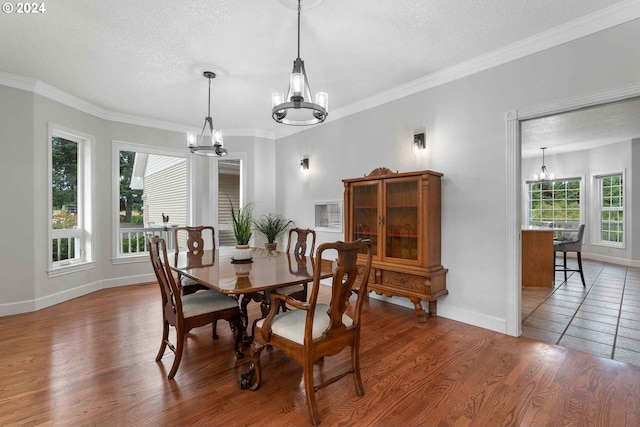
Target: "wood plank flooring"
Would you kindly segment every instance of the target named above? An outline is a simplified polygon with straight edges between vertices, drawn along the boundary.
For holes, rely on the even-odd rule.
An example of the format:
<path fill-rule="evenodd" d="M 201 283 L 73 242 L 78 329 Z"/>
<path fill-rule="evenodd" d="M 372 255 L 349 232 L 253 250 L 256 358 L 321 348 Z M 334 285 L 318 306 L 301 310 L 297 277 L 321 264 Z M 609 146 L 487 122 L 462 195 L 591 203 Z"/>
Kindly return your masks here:
<path fill-rule="evenodd" d="M 178 425 L 229 426 L 311 426 L 305 402 L 301 368 L 274 349 L 263 351 L 263 386 L 258 392 L 237 389 L 236 378 L 248 368 L 249 357 L 237 361 L 233 355 L 231 334 L 225 321 L 218 324 L 219 340 L 211 340 L 209 327 L 198 328 L 189 335 L 183 360 L 174 381 L 165 378 L 174 356 L 169 351 L 159 364 L 154 361 L 161 337 L 160 294 L 155 283 L 99 291 L 37 312 L 0 318 L 0 426 L 165 426 Z M 522 337 L 515 338 L 442 318 L 429 318 L 426 324 L 416 323 L 412 310 L 371 299 L 364 307 L 361 360 L 365 397 L 357 396 L 350 376 L 316 393 L 323 426 L 367 425 L 376 426 L 512 426 L 519 425 L 560 426 L 583 425 L 604 426 L 640 426 L 640 368 L 630 365 Z M 315 374 L 318 380 L 347 366 L 347 351 L 317 366 Z M 253 319 L 259 312 L 254 304 L 249 311 Z"/>

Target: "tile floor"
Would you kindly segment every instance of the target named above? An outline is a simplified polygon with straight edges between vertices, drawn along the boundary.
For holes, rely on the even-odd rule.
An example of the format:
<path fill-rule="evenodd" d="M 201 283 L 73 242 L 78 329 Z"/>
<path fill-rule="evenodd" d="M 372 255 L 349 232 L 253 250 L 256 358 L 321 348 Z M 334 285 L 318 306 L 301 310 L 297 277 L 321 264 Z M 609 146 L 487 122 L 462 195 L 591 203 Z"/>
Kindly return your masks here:
<path fill-rule="evenodd" d="M 556 273 L 556 285 L 554 289 L 532 288 L 523 288 L 522 297 L 522 334 L 527 337 L 594 354 L 600 356 L 640 366 L 640 268 L 628 267 L 583 259 L 583 270 L 587 287 L 582 286 L 579 273 L 569 273 L 568 281 L 564 282 L 564 272 Z M 571 268 L 577 268 L 577 261 L 569 259 Z"/>

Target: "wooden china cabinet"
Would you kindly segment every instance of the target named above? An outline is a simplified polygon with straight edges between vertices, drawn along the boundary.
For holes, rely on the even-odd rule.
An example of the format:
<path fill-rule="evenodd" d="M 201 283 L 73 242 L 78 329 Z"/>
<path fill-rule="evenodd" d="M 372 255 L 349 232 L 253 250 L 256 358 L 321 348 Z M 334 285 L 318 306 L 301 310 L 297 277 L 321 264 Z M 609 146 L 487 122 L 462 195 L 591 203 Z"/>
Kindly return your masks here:
<path fill-rule="evenodd" d="M 365 177 L 343 180 L 344 186 L 345 237 L 347 241 L 369 238 L 372 244 L 373 260 L 368 289 L 382 295 L 408 297 L 413 303 L 418 321 L 425 322 L 427 317 L 420 300 L 428 301 L 430 315 L 437 315 L 437 299 L 448 294 L 446 287 L 446 270 L 441 264 L 441 173 L 428 171 L 397 173 L 385 168 L 377 168 Z M 363 255 L 359 263 L 365 264 Z"/>

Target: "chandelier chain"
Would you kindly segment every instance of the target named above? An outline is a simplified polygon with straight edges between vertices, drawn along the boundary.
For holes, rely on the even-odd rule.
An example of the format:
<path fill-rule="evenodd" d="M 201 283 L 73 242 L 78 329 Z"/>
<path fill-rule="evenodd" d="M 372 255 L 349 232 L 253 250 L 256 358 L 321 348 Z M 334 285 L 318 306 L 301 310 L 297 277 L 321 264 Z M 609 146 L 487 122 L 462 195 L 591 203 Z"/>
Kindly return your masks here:
<path fill-rule="evenodd" d="M 211 117 L 210 109 L 211 103 L 211 77 L 208 77 L 209 84 L 208 101 L 208 117 Z"/>
<path fill-rule="evenodd" d="M 300 23 L 301 17 L 300 19 L 301 11 L 301 0 L 298 0 L 298 31 L 297 35 L 298 39 L 298 45 L 297 58 L 300 58 Z"/>

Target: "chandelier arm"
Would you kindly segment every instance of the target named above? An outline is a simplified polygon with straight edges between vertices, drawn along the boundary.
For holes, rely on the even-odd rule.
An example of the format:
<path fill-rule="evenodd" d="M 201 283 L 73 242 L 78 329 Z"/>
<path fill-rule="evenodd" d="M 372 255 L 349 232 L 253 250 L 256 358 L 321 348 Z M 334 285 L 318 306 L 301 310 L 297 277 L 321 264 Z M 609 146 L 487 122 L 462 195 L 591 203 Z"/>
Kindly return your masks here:
<path fill-rule="evenodd" d="M 205 120 L 201 134 L 200 139 L 200 141 L 198 145 L 201 145 L 203 140 L 207 123 L 207 119 L 205 117 Z"/>

